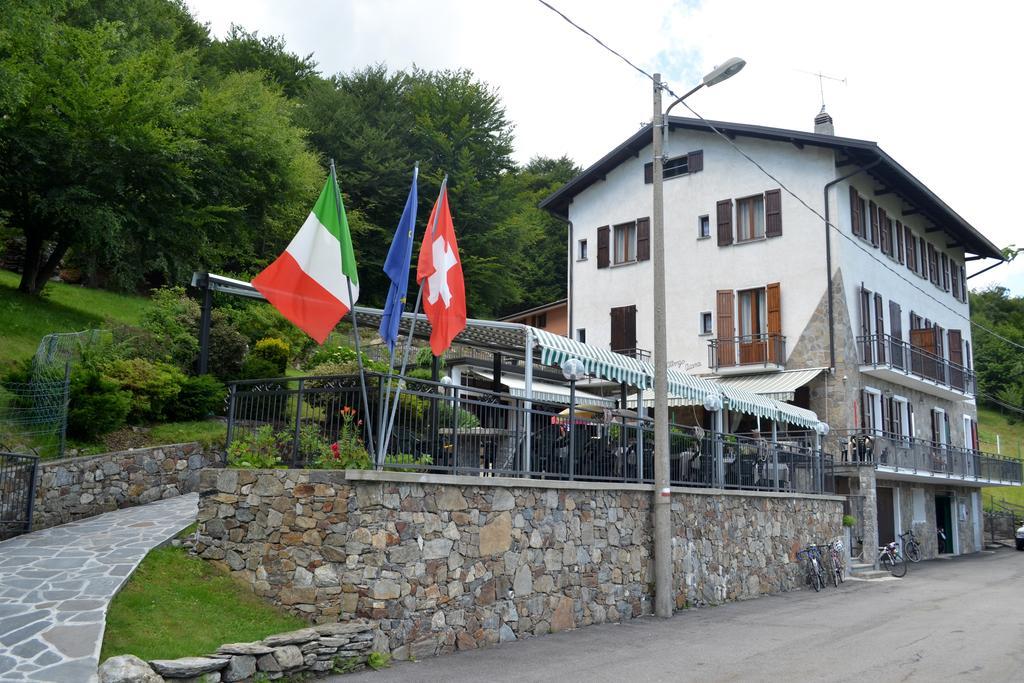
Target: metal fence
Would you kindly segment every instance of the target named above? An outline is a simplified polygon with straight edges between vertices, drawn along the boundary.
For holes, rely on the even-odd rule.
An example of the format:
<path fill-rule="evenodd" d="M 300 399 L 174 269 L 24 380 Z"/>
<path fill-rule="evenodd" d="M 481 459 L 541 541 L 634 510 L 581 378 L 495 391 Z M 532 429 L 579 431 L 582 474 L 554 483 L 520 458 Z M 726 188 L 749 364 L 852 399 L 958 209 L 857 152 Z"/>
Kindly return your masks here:
<path fill-rule="evenodd" d="M 354 435 L 369 444 L 370 432 L 389 434 L 383 460 L 384 469 L 470 475 L 640 483 L 653 482 L 653 423 L 629 411 L 579 409 L 571 420 L 569 408 L 539 404 L 488 389 L 407 378 L 391 380 L 392 388 L 403 385 L 393 419 L 384 409 L 386 377 L 367 372 L 368 411 L 364 409 L 358 376 L 238 381 L 229 384 L 228 415 L 228 444 L 242 439 L 251 444 L 261 434 L 287 465 L 301 468 L 326 457 L 333 444 L 350 443 Z M 670 425 L 670 476 L 673 485 L 824 493 L 835 491 L 831 458 L 795 439 L 777 441 L 711 432 L 697 427 Z"/>
<path fill-rule="evenodd" d="M 35 456 L 0 452 L 0 541 L 31 530 L 37 464 L 39 459 Z"/>
<path fill-rule="evenodd" d="M 888 367 L 906 374 L 933 381 L 939 384 L 973 396 L 976 392 L 976 376 L 974 372 L 961 364 L 956 363 L 890 335 L 874 335 L 858 336 L 857 341 L 863 365 Z"/>

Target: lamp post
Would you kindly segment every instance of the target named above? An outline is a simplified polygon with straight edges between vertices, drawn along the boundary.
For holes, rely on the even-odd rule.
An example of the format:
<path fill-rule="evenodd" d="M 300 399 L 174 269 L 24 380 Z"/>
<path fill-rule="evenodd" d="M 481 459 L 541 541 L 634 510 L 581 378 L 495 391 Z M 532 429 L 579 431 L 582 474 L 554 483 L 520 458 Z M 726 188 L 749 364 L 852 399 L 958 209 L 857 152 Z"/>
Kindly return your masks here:
<path fill-rule="evenodd" d="M 663 125 L 667 134 L 667 115 L 672 108 L 702 87 L 709 87 L 725 80 L 741 70 L 746 63 L 741 59 L 733 58 L 706 74 L 701 83 L 673 102 L 663 115 L 661 96 L 663 86 L 659 74 L 654 74 L 652 133 L 653 160 L 652 169 L 653 200 L 652 215 L 653 228 L 654 312 L 655 453 L 654 458 L 655 489 L 654 512 L 655 586 L 655 611 L 658 617 L 670 617 L 673 612 L 674 597 L 671 549 L 671 508 L 667 386 L 667 336 L 665 270 L 663 178 Z"/>
<path fill-rule="evenodd" d="M 563 376 L 570 381 L 570 407 L 568 435 L 569 461 L 570 470 L 568 475 L 571 481 L 574 477 L 575 461 L 575 439 L 574 435 L 575 419 L 575 409 L 576 381 L 585 377 L 585 366 L 581 360 L 574 358 L 569 358 L 561 366 Z"/>

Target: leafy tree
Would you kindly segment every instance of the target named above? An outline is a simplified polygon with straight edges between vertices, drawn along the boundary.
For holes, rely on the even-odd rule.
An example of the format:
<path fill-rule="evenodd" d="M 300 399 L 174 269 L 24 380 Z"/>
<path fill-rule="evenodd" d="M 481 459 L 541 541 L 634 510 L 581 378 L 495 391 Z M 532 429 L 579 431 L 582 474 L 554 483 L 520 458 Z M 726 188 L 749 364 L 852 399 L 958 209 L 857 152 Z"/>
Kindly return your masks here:
<path fill-rule="evenodd" d="M 1005 287 L 993 286 L 988 289 L 970 294 L 971 314 L 974 345 L 973 353 L 979 388 L 979 393 L 1019 406 L 1019 402 L 1007 400 L 1024 392 L 1024 354 L 1019 347 L 981 329 L 979 325 L 989 329 L 1012 342 L 1024 345 L 1024 297 L 1012 297 Z M 980 400 L 986 401 L 985 396 L 980 396 Z"/>
<path fill-rule="evenodd" d="M 256 32 L 249 32 L 242 27 L 233 24 L 224 39 L 213 41 L 202 54 L 202 62 L 217 73 L 225 74 L 236 72 L 260 72 L 268 81 L 278 85 L 287 97 L 292 98 L 302 94 L 317 81 L 321 80 L 312 54 L 300 57 L 288 51 L 283 37 L 261 36 Z"/>

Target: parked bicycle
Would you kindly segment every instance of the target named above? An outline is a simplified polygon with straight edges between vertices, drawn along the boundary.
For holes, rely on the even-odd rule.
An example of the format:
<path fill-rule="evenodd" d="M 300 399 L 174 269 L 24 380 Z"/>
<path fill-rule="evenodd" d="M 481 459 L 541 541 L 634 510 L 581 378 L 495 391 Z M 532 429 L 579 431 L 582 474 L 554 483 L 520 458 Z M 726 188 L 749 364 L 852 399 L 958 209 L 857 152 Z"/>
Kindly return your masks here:
<path fill-rule="evenodd" d="M 826 547 L 825 554 L 826 564 L 835 588 L 845 581 L 845 569 L 843 555 L 843 551 L 844 547 L 842 541 L 838 540 L 829 543 Z"/>
<path fill-rule="evenodd" d="M 825 580 L 820 551 L 818 550 L 817 546 L 812 545 L 797 552 L 797 558 L 804 563 L 808 581 L 816 592 L 819 592 L 824 585 Z"/>
<path fill-rule="evenodd" d="M 907 565 L 900 553 L 898 544 L 894 541 L 883 547 L 879 548 L 880 552 L 878 560 L 880 567 L 884 570 L 888 570 L 894 577 L 902 577 L 906 575 L 907 571 Z"/>
<path fill-rule="evenodd" d="M 912 529 L 899 535 L 903 549 L 904 556 L 912 562 L 916 563 L 920 561 L 920 555 L 919 544 L 915 537 Z"/>

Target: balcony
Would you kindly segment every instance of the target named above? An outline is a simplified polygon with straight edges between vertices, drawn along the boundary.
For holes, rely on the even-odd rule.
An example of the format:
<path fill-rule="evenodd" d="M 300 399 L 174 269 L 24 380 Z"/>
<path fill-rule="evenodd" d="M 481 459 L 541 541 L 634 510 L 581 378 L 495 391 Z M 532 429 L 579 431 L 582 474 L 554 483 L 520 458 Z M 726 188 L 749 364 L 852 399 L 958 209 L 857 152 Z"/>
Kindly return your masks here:
<path fill-rule="evenodd" d="M 640 361 L 651 361 L 651 352 L 652 351 L 638 348 L 629 348 L 627 349 L 612 349 L 613 352 L 633 358 Z"/>
<path fill-rule="evenodd" d="M 959 400 L 975 395 L 975 373 L 961 365 L 949 361 L 924 349 L 888 335 L 858 336 L 857 341 L 861 364 L 859 369 L 862 373 L 926 392 L 945 399 Z"/>
<path fill-rule="evenodd" d="M 840 454 L 837 466 L 844 464 L 873 464 L 881 478 L 925 482 L 953 482 L 969 486 L 1005 486 L 1022 485 L 1022 465 L 1020 461 L 989 453 L 939 444 L 931 441 L 877 432 L 849 431 L 845 432 L 832 432 L 828 438 L 836 440 L 830 447 Z"/>
<path fill-rule="evenodd" d="M 777 371 L 784 369 L 786 354 L 786 336 L 774 334 L 758 334 L 728 338 L 710 339 L 708 350 L 709 368 L 722 375 Z"/>

